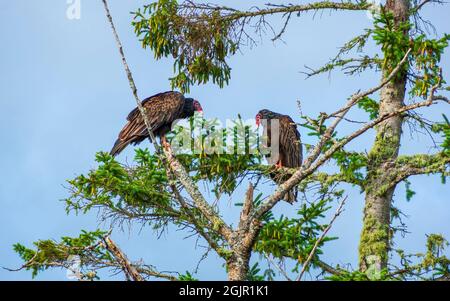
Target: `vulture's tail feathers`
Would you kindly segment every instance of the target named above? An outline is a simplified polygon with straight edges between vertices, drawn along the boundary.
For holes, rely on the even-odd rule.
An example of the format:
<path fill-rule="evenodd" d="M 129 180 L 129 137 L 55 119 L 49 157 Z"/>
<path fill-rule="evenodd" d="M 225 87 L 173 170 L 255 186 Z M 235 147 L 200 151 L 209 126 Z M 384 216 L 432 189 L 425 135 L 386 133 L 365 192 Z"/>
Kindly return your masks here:
<path fill-rule="evenodd" d="M 298 194 L 297 188 L 295 188 L 287 192 L 285 196 L 284 195 L 284 200 L 289 203 L 292 204 L 296 202 L 297 200 L 297 192 Z"/>
<path fill-rule="evenodd" d="M 110 152 L 111 156 L 115 157 L 117 155 L 121 153 L 119 152 L 122 152 L 130 142 L 131 141 L 123 140 L 119 139 L 117 139 L 111 151 Z"/>
<path fill-rule="evenodd" d="M 111 151 L 110 150 L 110 154 L 114 157 L 122 152 L 129 144 L 136 145 L 140 143 L 147 138 L 145 137 L 147 136 L 136 136 L 126 139 L 124 139 L 118 138 L 115 143 Z"/>
<path fill-rule="evenodd" d="M 295 203 L 297 201 L 298 189 L 297 187 L 294 187 L 283 196 L 283 200 L 291 204 Z M 273 180 L 278 184 L 280 184 L 286 181 L 288 178 L 286 180 L 286 178 L 275 173 L 271 173 L 270 175 Z"/>

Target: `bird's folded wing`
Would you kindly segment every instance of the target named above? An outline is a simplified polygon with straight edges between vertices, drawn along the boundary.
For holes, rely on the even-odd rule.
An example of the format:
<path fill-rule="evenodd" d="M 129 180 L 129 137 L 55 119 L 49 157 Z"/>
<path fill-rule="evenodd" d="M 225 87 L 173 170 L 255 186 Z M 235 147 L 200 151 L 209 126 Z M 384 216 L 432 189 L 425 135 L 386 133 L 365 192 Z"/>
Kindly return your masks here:
<path fill-rule="evenodd" d="M 300 139 L 300 135 L 294 122 L 291 118 L 286 116 L 280 119 L 280 139 L 279 143 L 280 147 L 280 152 L 284 153 L 285 159 L 286 160 L 285 165 L 287 167 L 300 167 L 302 162 L 302 149 Z"/>

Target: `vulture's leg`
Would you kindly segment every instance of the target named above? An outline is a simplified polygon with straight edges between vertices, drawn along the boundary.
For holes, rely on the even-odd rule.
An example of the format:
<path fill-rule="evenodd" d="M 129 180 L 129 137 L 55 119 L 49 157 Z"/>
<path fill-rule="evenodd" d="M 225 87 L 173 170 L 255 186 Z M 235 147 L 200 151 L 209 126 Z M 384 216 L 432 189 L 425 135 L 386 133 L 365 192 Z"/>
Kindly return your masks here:
<path fill-rule="evenodd" d="M 276 168 L 282 168 L 283 167 L 281 161 L 282 160 L 278 160 L 276 164 L 275 165 Z"/>
<path fill-rule="evenodd" d="M 160 141 L 161 139 L 161 143 L 164 148 L 169 148 L 170 146 L 170 144 L 168 143 L 166 138 L 165 135 L 162 135 Z"/>

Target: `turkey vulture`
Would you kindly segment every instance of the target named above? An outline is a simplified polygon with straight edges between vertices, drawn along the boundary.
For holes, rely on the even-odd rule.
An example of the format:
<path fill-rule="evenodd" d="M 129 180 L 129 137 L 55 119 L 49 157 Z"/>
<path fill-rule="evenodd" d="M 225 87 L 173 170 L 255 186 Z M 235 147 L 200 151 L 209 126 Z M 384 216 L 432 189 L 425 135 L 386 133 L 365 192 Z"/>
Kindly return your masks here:
<path fill-rule="evenodd" d="M 276 167 L 280 167 L 297 168 L 301 166 L 302 162 L 302 147 L 300 138 L 300 134 L 297 129 L 296 125 L 289 115 L 284 115 L 264 109 L 256 114 L 256 124 L 259 128 L 262 119 L 267 120 L 267 123 L 263 123 L 267 134 L 267 146 L 271 147 L 271 120 L 276 119 L 279 121 L 279 157 L 274 159 L 270 157 L 269 164 L 275 164 Z M 284 199 L 291 204 L 297 200 L 297 188 L 295 187 L 284 196 Z M 289 175 L 280 175 L 276 173 L 271 173 L 271 177 L 276 183 L 280 184 L 289 179 Z"/>
<path fill-rule="evenodd" d="M 202 112 L 202 108 L 199 102 L 191 98 L 185 98 L 181 93 L 173 91 L 169 91 L 151 96 L 142 101 L 142 105 L 146 109 L 146 113 L 149 121 L 152 127 L 152 131 L 154 135 L 160 137 L 163 143 L 165 140 L 165 134 L 171 130 L 172 123 L 176 120 L 186 118 L 193 116 L 195 111 Z M 136 108 L 129 113 L 127 118 L 128 122 L 121 131 L 110 153 L 113 156 L 118 155 L 124 148 L 130 144 L 136 145 L 146 139 L 149 135 L 143 119 L 138 108 Z"/>

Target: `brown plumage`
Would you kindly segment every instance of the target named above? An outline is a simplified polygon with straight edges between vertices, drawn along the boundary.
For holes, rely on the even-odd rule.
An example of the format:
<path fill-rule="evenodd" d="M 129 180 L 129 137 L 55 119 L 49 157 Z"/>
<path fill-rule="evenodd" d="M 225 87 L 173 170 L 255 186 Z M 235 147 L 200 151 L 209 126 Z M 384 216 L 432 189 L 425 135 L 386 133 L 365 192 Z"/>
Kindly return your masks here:
<path fill-rule="evenodd" d="M 264 109 L 258 112 L 256 119 L 257 126 L 261 125 L 261 120 L 266 120 L 267 122 L 263 123 L 263 126 L 267 127 L 266 131 L 267 135 L 267 143 L 269 147 L 272 145 L 271 136 L 272 129 L 271 124 L 271 120 L 275 119 L 279 119 L 279 154 L 278 158 L 268 157 L 269 164 L 273 164 L 277 167 L 299 168 L 302 164 L 302 146 L 299 132 L 293 120 L 288 115 L 284 115 Z M 288 191 L 284 198 L 287 202 L 292 203 L 297 200 L 297 189 L 296 187 L 289 191 Z M 280 175 L 277 173 L 272 173 L 271 176 L 276 183 L 280 184 L 289 179 L 290 175 Z"/>
<path fill-rule="evenodd" d="M 152 127 L 151 129 L 154 135 L 163 139 L 166 133 L 170 131 L 173 122 L 178 119 L 188 118 L 193 115 L 195 111 L 202 111 L 202 107 L 198 101 L 191 98 L 185 98 L 181 93 L 173 91 L 169 91 L 151 96 L 142 101 L 142 104 L 145 109 L 150 123 Z M 149 137 L 148 132 L 143 119 L 138 108 L 136 108 L 129 113 L 127 118 L 128 122 L 121 131 L 110 153 L 114 156 L 118 155 L 124 148 L 130 144 L 136 145 Z"/>

